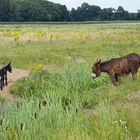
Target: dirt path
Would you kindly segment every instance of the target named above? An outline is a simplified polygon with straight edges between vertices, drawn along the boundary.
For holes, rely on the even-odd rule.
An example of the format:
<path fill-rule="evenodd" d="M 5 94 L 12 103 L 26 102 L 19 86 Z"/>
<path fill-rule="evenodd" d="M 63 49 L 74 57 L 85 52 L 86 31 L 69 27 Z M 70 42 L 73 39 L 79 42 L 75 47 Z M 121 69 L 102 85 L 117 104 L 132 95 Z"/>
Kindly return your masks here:
<path fill-rule="evenodd" d="M 9 101 L 13 101 L 16 100 L 17 97 L 11 93 L 10 94 L 9 88 L 11 85 L 12 84 L 17 80 L 23 77 L 25 77 L 29 76 L 29 72 L 25 70 L 21 69 L 14 69 L 13 68 L 12 73 L 8 73 L 8 86 L 5 86 L 3 90 L 1 91 L 0 89 L 0 97 L 1 95 L 2 99 L 3 97 L 5 102 Z M 1 69 L 1 65 L 0 67 Z"/>

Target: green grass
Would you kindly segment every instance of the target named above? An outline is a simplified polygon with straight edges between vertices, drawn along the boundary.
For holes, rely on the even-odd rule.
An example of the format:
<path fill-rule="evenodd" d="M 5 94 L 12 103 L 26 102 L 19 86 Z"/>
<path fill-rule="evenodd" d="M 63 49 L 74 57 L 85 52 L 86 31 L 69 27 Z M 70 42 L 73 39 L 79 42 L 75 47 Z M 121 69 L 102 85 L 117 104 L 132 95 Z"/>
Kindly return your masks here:
<path fill-rule="evenodd" d="M 0 38 L 1 43 L 0 48 L 0 63 L 6 64 L 11 60 L 14 67 L 24 68 L 31 71 L 31 77 L 19 79 L 15 84 L 10 87 L 10 91 L 14 94 L 21 97 L 21 100 L 13 103 L 3 104 L 0 107 L 0 138 L 4 140 L 22 139 L 31 140 L 31 139 L 38 140 L 57 140 L 76 140 L 74 139 L 81 140 L 127 140 L 140 139 L 140 122 L 139 118 L 140 114 L 140 110 L 139 97 L 135 96 L 135 91 L 140 90 L 140 72 L 139 72 L 136 80 L 133 80 L 131 75 L 120 79 L 120 83 L 116 88 L 112 85 L 107 74 L 103 74 L 94 81 L 91 77 L 91 66 L 96 59 L 106 60 L 114 57 L 118 57 L 133 52 L 140 54 L 140 29 L 140 25 L 130 24 L 132 23 L 116 24 L 115 23 L 110 25 L 106 24 L 96 25 L 89 24 L 69 25 L 33 25 L 29 27 L 17 25 L 15 26 L 1 26 L 0 31 L 1 31 Z M 129 101 L 128 96 L 133 93 L 134 97 Z M 45 69 L 41 68 L 40 64 L 44 64 Z"/>
<path fill-rule="evenodd" d="M 3 102 L 4 100 L 4 98 L 0 96 L 0 102 Z"/>

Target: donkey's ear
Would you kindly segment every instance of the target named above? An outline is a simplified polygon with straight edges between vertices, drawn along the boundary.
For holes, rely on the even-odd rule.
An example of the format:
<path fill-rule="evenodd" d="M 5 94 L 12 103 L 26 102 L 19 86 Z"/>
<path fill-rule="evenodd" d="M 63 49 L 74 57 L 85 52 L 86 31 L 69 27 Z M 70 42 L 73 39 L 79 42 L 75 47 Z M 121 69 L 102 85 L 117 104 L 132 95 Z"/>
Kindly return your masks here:
<path fill-rule="evenodd" d="M 11 64 L 11 60 L 8 65 L 9 67 Z"/>
<path fill-rule="evenodd" d="M 99 59 L 98 63 L 101 63 L 101 59 Z"/>
<path fill-rule="evenodd" d="M 98 63 L 99 61 L 99 59 L 97 59 L 95 63 Z"/>
<path fill-rule="evenodd" d="M 96 64 L 100 64 L 101 63 L 101 59 L 97 60 Z"/>

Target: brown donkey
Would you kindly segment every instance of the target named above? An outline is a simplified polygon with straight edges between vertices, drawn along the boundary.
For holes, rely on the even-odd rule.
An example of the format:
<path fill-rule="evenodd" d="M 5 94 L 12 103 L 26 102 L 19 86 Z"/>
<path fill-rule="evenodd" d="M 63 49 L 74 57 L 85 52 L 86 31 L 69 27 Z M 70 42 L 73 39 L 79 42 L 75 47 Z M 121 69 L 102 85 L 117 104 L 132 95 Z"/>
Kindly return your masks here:
<path fill-rule="evenodd" d="M 105 72 L 109 74 L 111 78 L 112 83 L 113 83 L 115 86 L 117 81 L 118 83 L 118 76 L 120 76 L 127 75 L 131 73 L 134 78 L 136 74 L 137 74 L 139 66 L 140 66 L 140 56 L 138 54 L 132 53 L 130 54 L 129 54 L 125 56 L 118 58 L 114 58 L 110 60 L 102 62 L 101 63 L 101 59 L 96 61 L 97 62 L 93 64 L 92 71 L 92 78 L 96 78 L 96 77 L 100 76 L 101 72 Z"/>

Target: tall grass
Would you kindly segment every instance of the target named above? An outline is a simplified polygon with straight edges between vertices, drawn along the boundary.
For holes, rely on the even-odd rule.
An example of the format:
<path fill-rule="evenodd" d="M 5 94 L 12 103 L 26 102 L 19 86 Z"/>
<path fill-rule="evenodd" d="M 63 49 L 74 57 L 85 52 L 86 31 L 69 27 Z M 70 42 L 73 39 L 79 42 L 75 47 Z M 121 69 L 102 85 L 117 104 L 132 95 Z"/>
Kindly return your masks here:
<path fill-rule="evenodd" d="M 92 114 L 81 109 L 76 110 L 74 105 L 69 106 L 65 111 L 61 103 L 61 100 L 58 101 L 56 95 L 55 98 L 53 96 L 50 101 L 47 98 L 47 102 L 48 103 L 44 104 L 38 101 L 31 101 L 33 100 L 27 101 L 21 103 L 15 104 L 10 103 L 5 106 L 1 106 L 1 118 L 0 131 L 1 131 L 0 135 L 2 140 L 8 139 L 12 140 L 26 139 L 28 140 L 33 139 L 37 140 L 40 139 L 48 139 L 52 140 L 59 139 L 71 139 L 69 140 L 76 139 L 85 139 L 110 140 L 114 139 L 115 140 L 122 139 L 122 140 L 126 139 L 131 140 L 135 137 L 139 136 L 139 126 L 137 123 L 134 127 L 133 123 L 136 121 L 130 118 L 132 117 L 138 119 L 138 114 L 133 114 L 133 117 L 130 110 L 122 110 L 121 108 L 121 113 L 115 110 L 116 109 L 109 106 L 108 102 L 104 102 L 100 103 L 97 109 L 97 112 Z M 130 113 L 130 116 L 126 115 L 126 114 Z M 128 109 L 132 109 L 131 107 Z"/>
<path fill-rule="evenodd" d="M 76 62 L 72 62 L 64 66 L 64 68 L 61 73 L 56 73 L 52 74 L 47 71 L 45 73 L 43 70 L 40 76 L 38 76 L 38 73 L 33 73 L 36 75 L 33 75 L 29 78 L 24 78 L 20 80 L 17 81 L 15 85 L 11 87 L 11 92 L 12 92 L 25 98 L 29 98 L 33 97 L 42 99 L 44 96 L 56 93 L 56 96 L 60 97 L 64 104 L 74 103 L 78 103 L 82 105 L 83 106 L 87 106 L 87 107 L 91 106 L 96 103 L 96 99 L 95 101 L 93 97 L 95 96 L 94 94 L 97 88 L 99 88 L 102 84 L 102 86 L 106 86 L 108 82 L 108 77 L 104 76 L 93 81 L 91 77 L 91 73 L 90 69 L 91 69 L 89 65 L 86 66 L 82 64 L 80 64 Z"/>

